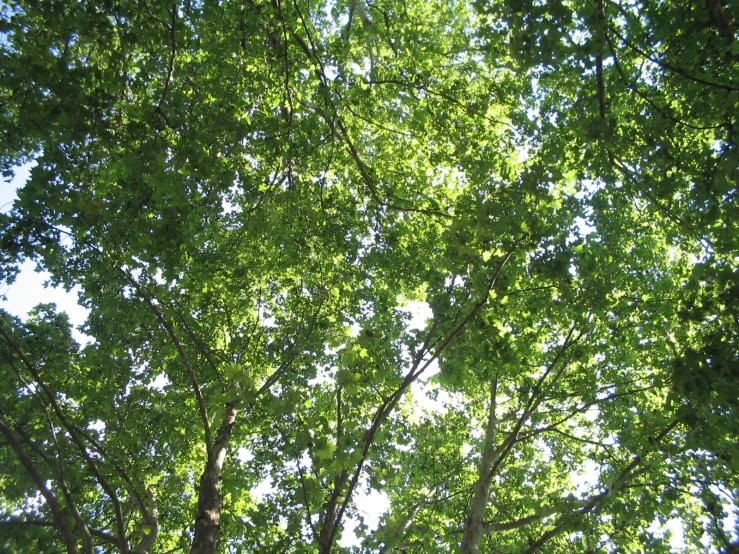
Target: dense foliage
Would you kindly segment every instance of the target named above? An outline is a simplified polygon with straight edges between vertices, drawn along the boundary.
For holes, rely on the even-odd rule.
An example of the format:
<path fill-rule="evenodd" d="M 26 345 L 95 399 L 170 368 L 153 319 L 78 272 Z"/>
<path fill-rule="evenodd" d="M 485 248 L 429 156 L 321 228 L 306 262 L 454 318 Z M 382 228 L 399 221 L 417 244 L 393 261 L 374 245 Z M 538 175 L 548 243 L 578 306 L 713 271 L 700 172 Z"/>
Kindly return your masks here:
<path fill-rule="evenodd" d="M 0 312 L 0 550 L 21 553 L 348 552 L 466 553 L 736 551 L 739 479 L 739 270 L 737 117 L 739 113 L 739 4 L 734 0 L 551 0 L 335 0 L 22 0 L 3 4 L 0 27 L 0 157 L 7 178 L 22 163 L 36 163 L 11 212 L 0 220 L 1 275 L 12 282 L 23 259 L 32 258 L 62 287 L 77 287 L 88 314 L 83 345 L 75 341 L 66 315 L 42 304 L 23 320 Z M 366 522 L 369 497 L 388 500 L 376 530 Z M 682 529 L 683 546 L 671 540 L 667 529 Z"/>

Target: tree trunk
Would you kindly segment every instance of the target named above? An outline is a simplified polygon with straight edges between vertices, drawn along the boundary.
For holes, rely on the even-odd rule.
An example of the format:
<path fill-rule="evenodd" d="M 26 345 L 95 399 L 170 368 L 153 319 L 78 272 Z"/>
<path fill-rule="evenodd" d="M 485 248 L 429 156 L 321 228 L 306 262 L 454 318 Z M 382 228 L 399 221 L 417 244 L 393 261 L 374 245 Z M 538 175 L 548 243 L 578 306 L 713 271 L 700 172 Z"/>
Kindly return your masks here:
<path fill-rule="evenodd" d="M 200 480 L 198 495 L 198 512 L 193 541 L 191 547 L 190 554 L 211 554 L 216 553 L 220 529 L 220 520 L 222 500 L 220 493 L 220 479 L 237 411 L 234 404 L 226 404 L 226 418 L 217 431 L 215 442 L 210 450 L 206 466 Z"/>
<path fill-rule="evenodd" d="M 463 554 L 477 554 L 484 529 L 483 520 L 489 497 L 492 475 L 491 471 L 497 456 L 495 441 L 497 429 L 496 402 L 497 384 L 497 375 L 491 386 L 491 401 L 486 431 L 484 450 L 478 479 L 475 485 L 475 490 L 472 504 L 465 524 L 463 537 L 459 552 Z"/>
<path fill-rule="evenodd" d="M 142 524 L 145 528 L 143 529 L 144 535 L 134 550 L 134 554 L 150 554 L 154 549 L 158 534 L 158 510 L 155 495 L 150 487 L 146 492 L 146 499 L 141 499 L 139 509 L 142 514 L 143 519 Z M 145 501 L 149 505 L 144 505 Z"/>

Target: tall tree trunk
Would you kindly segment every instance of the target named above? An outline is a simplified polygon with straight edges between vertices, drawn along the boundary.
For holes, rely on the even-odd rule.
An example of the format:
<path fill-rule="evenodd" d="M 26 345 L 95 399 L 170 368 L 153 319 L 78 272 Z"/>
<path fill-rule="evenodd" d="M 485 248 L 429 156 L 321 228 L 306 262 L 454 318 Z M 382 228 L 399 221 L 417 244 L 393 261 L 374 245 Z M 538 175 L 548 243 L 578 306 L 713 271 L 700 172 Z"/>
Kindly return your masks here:
<path fill-rule="evenodd" d="M 466 521 L 460 550 L 460 554 L 478 554 L 480 542 L 484 532 L 484 515 L 489 499 L 490 488 L 492 479 L 492 469 L 498 454 L 496 447 L 497 419 L 496 410 L 497 376 L 491 384 L 491 399 L 485 438 L 484 450 L 478 478 L 471 507 Z"/>
<path fill-rule="evenodd" d="M 134 549 L 134 554 L 150 554 L 154 549 L 158 534 L 158 509 L 154 492 L 150 487 L 146 492 L 146 498 L 137 501 L 143 519 L 142 524 L 144 535 L 137 546 Z"/>
<path fill-rule="evenodd" d="M 237 412 L 236 405 L 227 403 L 226 410 L 226 417 L 217 432 L 214 444 L 210 447 L 206 466 L 200 480 L 198 495 L 198 512 L 193 541 L 191 547 L 190 554 L 212 554 L 216 552 L 220 529 L 220 520 L 222 501 L 220 493 L 220 479 Z"/>
<path fill-rule="evenodd" d="M 339 499 L 341 493 L 348 480 L 348 473 L 345 469 L 341 474 L 337 475 L 334 480 L 334 489 L 330 498 L 325 507 L 324 515 L 322 521 L 321 530 L 318 537 L 319 549 L 319 554 L 330 554 L 336 534 L 336 528 L 340 523 L 339 516 L 340 512 Z"/>

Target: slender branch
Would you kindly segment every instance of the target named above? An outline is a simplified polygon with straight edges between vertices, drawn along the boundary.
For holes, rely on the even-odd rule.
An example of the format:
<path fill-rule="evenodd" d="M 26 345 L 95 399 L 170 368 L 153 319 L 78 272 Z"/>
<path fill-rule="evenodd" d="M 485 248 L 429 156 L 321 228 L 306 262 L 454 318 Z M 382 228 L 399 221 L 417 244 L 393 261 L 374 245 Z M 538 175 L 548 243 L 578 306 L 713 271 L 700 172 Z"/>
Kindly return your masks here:
<path fill-rule="evenodd" d="M 561 435 L 569 439 L 579 443 L 586 444 L 607 450 L 607 451 L 614 447 L 611 445 L 604 443 L 575 436 L 560 429 L 555 428 L 551 429 L 548 429 L 549 432 L 553 432 Z"/>
<path fill-rule="evenodd" d="M 603 6 L 603 0 L 597 0 L 596 9 L 596 19 L 597 27 L 594 35 L 597 41 L 596 68 L 597 97 L 598 99 L 600 120 L 606 120 L 606 114 L 605 88 L 603 74 L 603 47 L 606 23 L 605 12 Z"/>
<path fill-rule="evenodd" d="M 670 209 L 662 205 L 654 195 L 643 189 L 638 187 L 638 181 L 634 176 L 632 170 L 625 165 L 613 152 L 609 150 L 612 165 L 625 177 L 627 181 L 635 187 L 635 191 L 644 195 L 650 203 L 654 206 L 661 212 L 671 221 L 679 227 L 685 230 L 706 249 L 716 250 L 712 240 L 701 236 L 694 230 L 691 225 L 687 223 L 674 214 Z"/>
<path fill-rule="evenodd" d="M 69 554 L 79 554 L 79 550 L 73 536 L 72 531 L 69 527 L 65 518 L 62 508 L 53 492 L 46 485 L 46 481 L 40 473 L 31 459 L 23 449 L 11 429 L 1 417 L 0 420 L 0 431 L 5 437 L 34 484 L 45 500 L 48 507 L 51 512 L 55 522 L 55 526 L 59 529 L 64 543 Z"/>
<path fill-rule="evenodd" d="M 133 286 L 137 293 L 146 303 L 154 314 L 156 318 L 167 333 L 172 341 L 185 368 L 189 378 L 197 403 L 205 434 L 206 450 L 209 458 L 212 456 L 213 441 L 210 424 L 204 400 L 194 371 L 181 343 L 178 338 L 173 326 L 169 323 L 153 299 L 133 277 L 128 271 L 120 267 L 116 268 L 123 274 L 129 283 Z"/>
<path fill-rule="evenodd" d="M 421 139 L 422 135 L 404 131 L 397 130 L 379 123 L 369 118 L 362 115 L 361 113 L 357 112 L 351 104 L 347 103 L 345 106 L 352 115 L 368 124 L 390 133 L 399 135 L 406 138 L 411 138 L 415 137 Z"/>
<path fill-rule="evenodd" d="M 400 537 L 409 529 L 418 513 L 428 502 L 424 499 L 413 505 L 406 516 L 401 522 L 401 523 L 396 529 L 394 533 L 396 539 Z M 396 547 L 386 542 L 379 551 L 379 554 L 389 554 Z M 433 493 L 436 487 L 431 492 L 430 490 L 429 495 Z"/>
<path fill-rule="evenodd" d="M 356 465 L 343 501 L 338 513 L 334 519 L 328 543 L 330 549 L 338 531 L 345 512 L 351 500 L 375 437 L 381 425 L 392 412 L 411 384 L 416 381 L 447 348 L 463 329 L 480 311 L 489 301 L 491 292 L 494 288 L 500 273 L 514 254 L 512 249 L 498 264 L 481 299 L 470 312 L 439 345 L 435 347 L 434 353 L 426 362 L 422 364 L 436 330 L 436 323 L 428 332 L 423 346 L 417 353 L 412 364 L 403 381 L 395 391 L 377 410 L 370 426 L 366 431 L 362 439 L 362 457 Z M 341 473 L 342 478 L 348 477 L 348 473 L 346 469 Z M 339 492 L 335 489 L 332 496 L 338 497 Z M 343 479 L 342 486 L 347 480 Z"/>
<path fill-rule="evenodd" d="M 57 449 L 58 465 L 54 463 L 48 456 L 31 438 L 23 429 L 20 425 L 16 425 L 15 429 L 21 436 L 24 440 L 44 461 L 48 465 L 50 469 L 56 473 L 58 483 L 64 497 L 67 505 L 73 516 L 77 530 L 82 534 L 83 548 L 86 554 L 93 554 L 93 546 L 91 536 L 88 528 L 82 518 L 76 503 L 73 498 L 65 478 L 62 464 L 63 456 L 54 431 L 52 426 L 52 431 L 53 439 Z"/>
<path fill-rule="evenodd" d="M 220 375 L 216 364 L 208 347 L 195 333 L 180 312 L 170 305 L 170 308 L 178 318 L 183 328 L 193 342 L 204 356 L 208 364 L 216 375 Z"/>
<path fill-rule="evenodd" d="M 56 522 L 33 519 L 26 519 L 22 520 L 10 519 L 11 520 L 0 521 L 0 528 L 5 527 L 52 527 L 57 528 L 59 527 Z M 118 540 L 107 532 L 91 528 L 89 528 L 90 534 L 99 538 L 115 546 L 118 546 Z"/>
<path fill-rule="evenodd" d="M 256 392 L 256 397 L 260 396 L 268 391 L 292 365 L 297 356 L 293 351 L 298 343 L 300 336 L 298 335 L 292 339 L 292 341 L 283 353 L 292 353 L 280 365 L 265 381 L 261 387 Z M 304 316 L 303 322 L 298 327 L 299 332 L 305 330 L 306 338 L 314 330 L 318 322 L 326 297 L 324 296 L 321 303 L 309 319 L 307 326 L 303 329 L 303 325 L 308 318 Z"/>
<path fill-rule="evenodd" d="M 502 532 L 522 528 L 542 520 L 561 511 L 559 508 L 550 508 L 541 512 L 515 520 L 506 522 L 484 522 L 483 525 L 485 534 L 490 534 L 498 532 Z"/>
<path fill-rule="evenodd" d="M 716 27 L 723 38 L 731 45 L 735 39 L 735 32 L 725 12 L 720 0 L 706 0 L 706 6 Z"/>
<path fill-rule="evenodd" d="M 678 124 L 691 129 L 698 130 L 711 130 L 725 128 L 725 124 L 710 125 L 702 126 L 687 122 L 669 113 L 665 107 L 661 107 L 646 94 L 643 92 L 632 82 L 628 78 L 618 59 L 615 48 L 607 32 L 605 37 L 614 61 L 614 65 L 621 79 L 629 90 L 634 94 L 646 102 L 662 116 Z"/>
<path fill-rule="evenodd" d="M 446 349 L 453 340 L 461 333 L 464 328 L 489 302 L 490 293 L 494 288 L 500 273 L 510 260 L 514 253 L 512 249 L 498 265 L 495 272 L 486 289 L 484 295 L 471 311 L 441 343 L 438 347 L 435 347 L 435 351 L 432 357 L 421 367 L 415 376 L 418 376 L 426 370 Z"/>
<path fill-rule="evenodd" d="M 177 337 L 173 327 L 166 319 L 157 306 L 150 297 L 145 296 L 145 300 L 147 304 L 154 313 L 162 326 L 163 326 L 172 340 L 185 367 L 193 389 L 197 402 L 205 433 L 206 447 L 210 457 L 213 446 L 213 442 L 207 410 L 196 376 L 182 345 Z"/>
<path fill-rule="evenodd" d="M 86 464 L 104 491 L 110 498 L 114 508 L 119 542 L 119 547 L 124 554 L 128 554 L 129 550 L 128 544 L 126 539 L 125 524 L 119 498 L 114 489 L 102 474 L 80 439 L 75 427 L 68 420 L 56 399 L 54 393 L 42 379 L 36 368 L 25 355 L 19 347 L 1 326 L 0 333 L 11 348 L 17 353 L 24 365 L 32 375 L 38 385 L 43 391 L 56 415 L 64 426 L 69 432 L 69 436 L 80 452 Z"/>
<path fill-rule="evenodd" d="M 337 444 L 341 439 L 343 435 L 343 419 L 342 408 L 341 395 L 342 387 L 338 385 L 336 390 L 337 418 L 337 429 L 336 434 Z"/>
<path fill-rule="evenodd" d="M 673 65 L 667 62 L 662 61 L 648 53 L 632 43 L 622 35 L 612 26 L 608 28 L 625 44 L 644 58 L 649 60 L 656 64 L 663 69 L 671 71 L 689 80 L 708 86 L 724 90 L 731 91 L 739 90 L 739 87 L 733 84 L 725 84 L 712 82 L 690 74 L 680 68 Z"/>
<path fill-rule="evenodd" d="M 490 471 L 490 479 L 495 475 L 505 459 L 519 439 L 518 435 L 522 427 L 536 410 L 543 399 L 542 395 L 544 383 L 550 374 L 563 358 L 566 351 L 582 337 L 582 333 L 573 339 L 575 328 L 574 322 L 565 340 L 554 358 L 536 384 L 531 394 L 526 407 L 513 429 L 496 451 L 495 461 Z M 562 363 L 560 368 L 552 379 L 552 384 L 554 384 L 564 372 L 569 364 L 569 358 Z"/>
<path fill-rule="evenodd" d="M 6 520 L 4 521 L 0 521 L 0 527 L 16 527 L 33 526 L 54 527 L 58 527 L 58 524 L 55 522 L 46 521 L 42 520 Z"/>
<path fill-rule="evenodd" d="M 285 19 L 282 15 L 282 9 L 281 0 L 274 0 L 274 4 L 280 16 L 279 18 L 282 24 L 283 38 L 283 49 L 284 67 L 283 71 L 284 75 L 284 83 L 287 99 L 288 107 L 286 110 L 283 105 L 282 107 L 284 111 L 283 116 L 289 128 L 291 127 L 294 111 L 292 99 L 292 95 L 290 87 L 289 74 L 288 42 L 287 35 L 287 27 Z"/>
<path fill-rule="evenodd" d="M 459 472 L 468 461 L 469 455 L 456 467 L 450 467 L 446 475 L 435 481 L 433 486 L 423 497 L 423 498 L 411 506 L 410 510 L 392 534 L 399 540 L 403 535 L 411 526 L 417 514 L 426 506 L 445 502 L 466 492 L 466 488 L 432 499 L 431 498 L 439 489 L 448 485 L 450 479 L 457 476 Z M 384 544 L 378 554 L 386 554 L 401 546 L 397 545 L 393 546 L 389 544 Z"/>
<path fill-rule="evenodd" d="M 175 61 L 177 48 L 176 39 L 176 28 L 178 8 L 176 4 L 174 4 L 170 15 L 171 17 L 171 23 L 166 26 L 169 32 L 171 44 L 171 51 L 168 66 L 168 72 L 159 103 L 160 110 L 165 101 L 169 86 L 172 81 L 175 65 Z"/>
<path fill-rule="evenodd" d="M 449 217 L 449 214 L 435 210 L 420 208 L 397 206 L 381 199 L 371 168 L 364 162 L 351 138 L 350 134 L 339 113 L 338 107 L 330 98 L 329 80 L 326 75 L 322 62 L 316 53 L 317 49 L 305 19 L 295 3 L 295 8 L 299 16 L 310 45 L 289 25 L 287 27 L 295 40 L 310 62 L 315 64 L 314 72 L 319 81 L 319 89 L 326 105 L 331 113 L 331 117 L 319 110 L 319 113 L 331 130 L 338 129 L 338 133 L 345 145 L 359 172 L 361 178 L 373 199 L 381 205 L 394 210 L 420 213 L 431 216 Z M 285 20 L 280 11 L 280 16 L 284 24 Z M 400 197 L 395 200 L 406 201 Z"/>
<path fill-rule="evenodd" d="M 591 497 L 576 513 L 582 516 L 592 511 L 607 498 L 624 489 L 629 482 L 639 475 L 647 472 L 649 468 L 636 469 L 644 461 L 639 455 L 633 457 L 632 461 L 625 467 L 611 484 L 602 492 Z M 533 554 L 543 547 L 548 541 L 564 532 L 566 528 L 564 522 L 560 522 L 553 528 L 547 531 L 525 551 L 525 554 Z M 679 423 L 676 419 L 658 434 L 652 443 L 657 444 L 673 430 Z"/>
<path fill-rule="evenodd" d="M 123 469 L 121 460 L 106 449 L 92 436 L 84 430 L 73 424 L 72 427 L 77 434 L 91 444 L 94 449 L 106 460 L 110 460 L 113 472 L 126 483 L 128 492 L 140 510 L 145 521 L 153 528 L 156 523 L 156 514 L 151 512 L 140 494 L 128 473 Z M 147 496 L 154 493 L 147 489 Z M 90 529 L 91 534 L 95 535 L 92 529 Z M 154 509 L 157 507 L 154 503 Z"/>
<path fill-rule="evenodd" d="M 312 513 L 303 470 L 299 460 L 297 462 L 298 475 L 303 495 L 303 500 L 306 507 L 307 522 L 314 540 L 318 542 L 320 540 L 313 523 L 312 518 Z"/>
<path fill-rule="evenodd" d="M 117 546 L 118 542 L 117 538 L 110 534 L 104 531 L 95 529 L 93 528 L 89 528 L 90 534 L 103 540 L 113 545 Z"/>
<path fill-rule="evenodd" d="M 585 412 L 589 407 L 615 399 L 627 396 L 652 389 L 653 387 L 646 387 L 613 394 L 587 402 L 570 410 L 569 413 L 560 419 L 544 427 L 538 427 L 523 435 L 519 435 L 518 442 L 522 442 L 532 437 L 545 432 L 556 431 L 558 426 L 572 418 L 576 414 Z"/>

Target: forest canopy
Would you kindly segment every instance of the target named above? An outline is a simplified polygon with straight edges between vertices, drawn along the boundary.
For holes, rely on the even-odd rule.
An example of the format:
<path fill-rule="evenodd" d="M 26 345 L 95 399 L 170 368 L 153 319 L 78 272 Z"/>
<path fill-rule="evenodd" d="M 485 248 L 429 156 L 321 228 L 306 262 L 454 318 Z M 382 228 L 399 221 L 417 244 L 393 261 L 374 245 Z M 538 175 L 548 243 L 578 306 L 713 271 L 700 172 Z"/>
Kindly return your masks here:
<path fill-rule="evenodd" d="M 0 159 L 6 180 L 24 163 L 34 165 L 11 210 L 0 217 L 0 278 L 11 284 L 26 259 L 51 275 L 52 284 L 76 291 L 89 316 L 76 336 L 65 313 L 43 303 L 24 318 L 0 311 L 0 551 L 18 553 L 406 553 L 735 552 L 739 551 L 739 270 L 737 117 L 739 113 L 739 5 L 736 0 L 473 0 L 23 0 L 4 2 L 0 16 Z"/>

